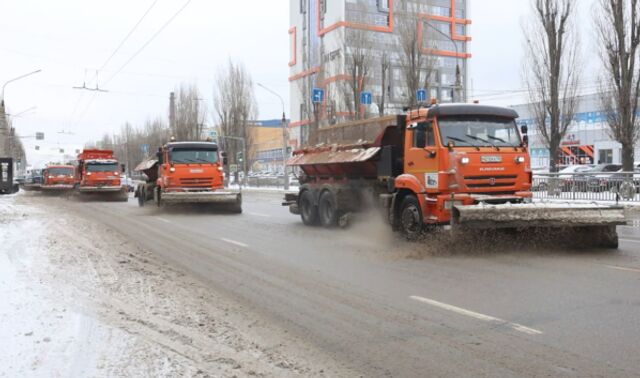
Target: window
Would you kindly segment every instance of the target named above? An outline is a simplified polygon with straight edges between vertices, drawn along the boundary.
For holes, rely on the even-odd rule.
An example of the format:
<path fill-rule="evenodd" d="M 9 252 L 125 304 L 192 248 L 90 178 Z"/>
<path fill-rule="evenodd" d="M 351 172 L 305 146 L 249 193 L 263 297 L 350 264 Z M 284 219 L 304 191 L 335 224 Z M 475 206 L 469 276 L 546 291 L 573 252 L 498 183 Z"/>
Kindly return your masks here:
<path fill-rule="evenodd" d="M 210 163 L 216 163 L 218 159 L 218 155 L 217 150 L 207 149 L 201 149 L 197 148 L 193 149 L 178 149 L 174 148 L 170 153 L 170 161 L 173 163 Z"/>
<path fill-rule="evenodd" d="M 378 11 L 383 12 L 389 12 L 389 0 L 376 0 L 377 4 Z"/>
<path fill-rule="evenodd" d="M 413 148 L 423 148 L 429 146 L 435 146 L 435 138 L 433 130 L 433 126 L 432 122 L 421 122 L 414 128 L 413 133 Z"/>
<path fill-rule="evenodd" d="M 598 163 L 601 164 L 609 164 L 613 163 L 613 150 L 611 149 L 604 149 L 599 151 L 599 159 Z"/>
<path fill-rule="evenodd" d="M 493 116 L 469 115 L 471 116 L 444 116 L 439 119 L 438 123 L 443 145 L 447 145 L 451 142 L 457 147 L 512 147 L 521 146 L 521 142 L 516 123 L 513 119 Z"/>

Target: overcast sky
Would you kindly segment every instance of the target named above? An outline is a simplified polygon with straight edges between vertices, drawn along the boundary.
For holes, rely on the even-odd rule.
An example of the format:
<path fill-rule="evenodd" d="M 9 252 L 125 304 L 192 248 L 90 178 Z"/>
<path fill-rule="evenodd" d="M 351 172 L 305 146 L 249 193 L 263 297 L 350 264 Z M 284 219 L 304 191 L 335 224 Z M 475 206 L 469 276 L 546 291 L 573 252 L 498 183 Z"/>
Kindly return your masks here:
<path fill-rule="evenodd" d="M 147 119 L 167 115 L 168 94 L 181 83 L 197 83 L 212 113 L 212 89 L 217 68 L 229 59 L 244 63 L 256 81 L 268 86 L 288 100 L 288 0 L 194 0 L 138 55 L 115 76 L 116 72 L 185 4 L 187 0 L 159 0 L 133 34 L 103 70 L 98 73 L 98 83 L 107 94 L 71 89 L 76 86 L 96 87 L 96 70 L 101 68 L 127 34 L 155 0 L 118 0 L 102 1 L 80 0 L 0 0 L 2 21 L 0 25 L 0 83 L 27 72 L 42 68 L 42 73 L 8 85 L 5 96 L 8 112 L 15 114 L 35 106 L 35 110 L 13 120 L 19 135 L 29 136 L 38 131 L 46 132 L 46 147 L 82 145 L 87 141 L 99 139 L 104 133 L 117 131 L 125 121 L 139 127 Z M 528 19 L 529 0 L 470 0 L 470 14 L 473 21 L 470 46 L 473 57 L 470 63 L 472 86 L 476 95 L 482 102 L 508 105 L 522 102 L 516 91 L 522 87 L 521 78 L 522 40 L 521 23 Z M 280 100 L 256 87 L 261 119 L 278 118 L 281 113 Z M 585 50 L 590 46 L 591 0 L 579 0 Z M 32 147 L 36 141 L 25 139 L 26 147 Z M 595 67 L 587 64 L 587 72 Z"/>

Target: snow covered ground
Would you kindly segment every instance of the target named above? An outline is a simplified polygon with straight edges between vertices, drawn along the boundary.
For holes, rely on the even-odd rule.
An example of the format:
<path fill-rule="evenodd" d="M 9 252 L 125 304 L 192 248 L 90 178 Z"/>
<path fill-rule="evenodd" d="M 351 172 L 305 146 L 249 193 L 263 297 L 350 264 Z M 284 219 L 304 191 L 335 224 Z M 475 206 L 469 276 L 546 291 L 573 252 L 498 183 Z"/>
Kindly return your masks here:
<path fill-rule="evenodd" d="M 113 231 L 46 204 L 45 199 L 28 193 L 0 197 L 0 377 L 100 377 L 125 376 L 130 377 L 185 376 L 340 376 L 339 368 L 315 356 L 303 345 L 227 298 L 219 295 L 185 274 L 156 259 L 152 254 L 133 245 Z"/>

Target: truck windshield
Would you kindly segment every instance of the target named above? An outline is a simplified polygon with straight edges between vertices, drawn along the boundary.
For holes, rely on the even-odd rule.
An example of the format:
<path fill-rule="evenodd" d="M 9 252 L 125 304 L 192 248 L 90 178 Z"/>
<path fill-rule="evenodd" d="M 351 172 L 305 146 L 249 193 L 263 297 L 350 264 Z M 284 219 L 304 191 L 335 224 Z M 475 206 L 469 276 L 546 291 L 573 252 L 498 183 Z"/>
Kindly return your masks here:
<path fill-rule="evenodd" d="M 117 172 L 118 170 L 118 165 L 114 163 L 102 164 L 97 164 L 93 163 L 95 164 L 87 164 L 86 167 L 86 171 L 89 172 Z"/>
<path fill-rule="evenodd" d="M 444 116 L 438 119 L 438 124 L 443 145 L 447 145 L 452 142 L 455 147 L 512 147 L 521 145 L 520 136 L 514 119 L 490 116 Z"/>
<path fill-rule="evenodd" d="M 175 149 L 171 150 L 170 157 L 170 161 L 173 163 L 208 163 L 206 164 L 216 163 L 218 160 L 218 155 L 217 150 L 207 149 L 195 149 L 192 148 L 188 149 Z"/>
<path fill-rule="evenodd" d="M 66 176 L 73 175 L 73 168 L 48 168 L 48 172 L 49 176 Z"/>

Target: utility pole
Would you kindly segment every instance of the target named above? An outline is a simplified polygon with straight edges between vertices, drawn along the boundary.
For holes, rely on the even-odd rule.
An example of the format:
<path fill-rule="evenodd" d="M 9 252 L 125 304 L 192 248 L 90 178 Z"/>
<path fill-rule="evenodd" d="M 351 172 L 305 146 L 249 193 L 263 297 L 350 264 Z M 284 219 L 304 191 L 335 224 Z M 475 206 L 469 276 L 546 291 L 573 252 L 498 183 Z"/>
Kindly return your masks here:
<path fill-rule="evenodd" d="M 425 23 L 436 32 L 450 40 L 454 47 L 456 54 L 455 82 L 455 88 L 453 96 L 452 95 L 453 102 L 466 102 L 466 98 L 463 98 L 462 91 L 461 69 L 459 51 L 458 46 L 455 40 L 449 35 L 443 32 L 433 25 L 428 21 Z"/>
<path fill-rule="evenodd" d="M 175 96 L 174 92 L 170 92 L 170 102 L 169 117 L 170 129 L 172 133 L 177 133 L 176 126 L 176 117 L 175 100 Z M 173 135 L 173 136 L 177 138 L 177 135 Z"/>

